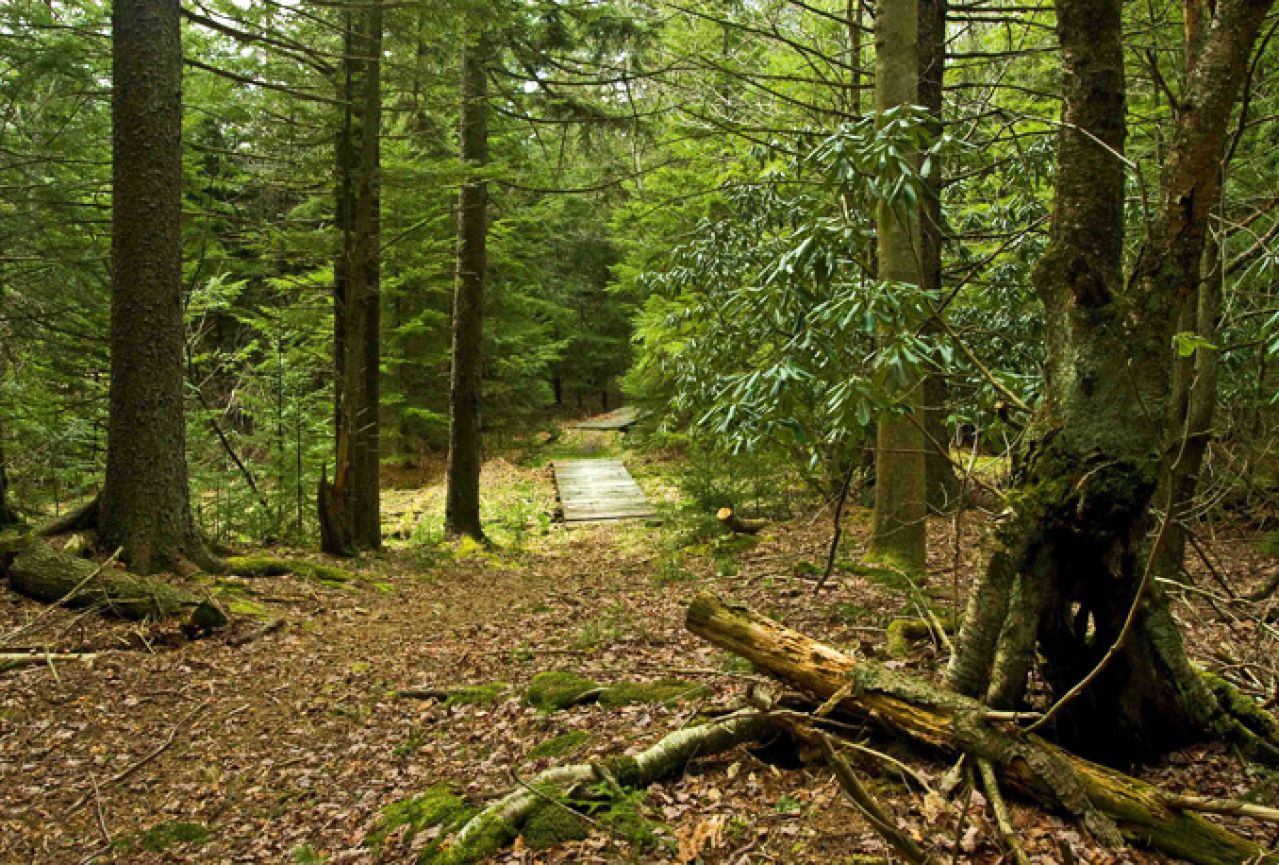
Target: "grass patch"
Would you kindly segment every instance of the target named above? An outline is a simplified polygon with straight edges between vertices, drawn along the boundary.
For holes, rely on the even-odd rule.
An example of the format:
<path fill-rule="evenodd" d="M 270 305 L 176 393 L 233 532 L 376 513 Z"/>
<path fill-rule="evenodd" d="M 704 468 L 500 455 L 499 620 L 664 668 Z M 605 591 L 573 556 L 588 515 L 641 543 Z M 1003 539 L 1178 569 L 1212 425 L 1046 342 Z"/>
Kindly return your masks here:
<path fill-rule="evenodd" d="M 449 828 L 461 825 L 475 813 L 462 798 L 453 793 L 446 783 L 440 783 L 415 796 L 393 802 L 385 807 L 379 820 L 365 840 L 364 845 L 379 851 L 391 835 L 403 828 L 406 841 L 410 841 L 419 833 L 435 826 Z"/>

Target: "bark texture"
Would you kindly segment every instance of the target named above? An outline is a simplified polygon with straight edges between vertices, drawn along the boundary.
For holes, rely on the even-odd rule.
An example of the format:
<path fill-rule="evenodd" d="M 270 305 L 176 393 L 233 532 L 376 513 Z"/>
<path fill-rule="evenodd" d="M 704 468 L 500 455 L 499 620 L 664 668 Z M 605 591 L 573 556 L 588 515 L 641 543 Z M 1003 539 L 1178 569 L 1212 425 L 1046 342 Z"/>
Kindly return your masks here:
<path fill-rule="evenodd" d="M 984 704 L 843 653 L 744 608 L 729 606 L 705 593 L 690 603 L 685 623 L 693 633 L 751 662 L 755 668 L 823 703 L 833 702 L 831 716 L 861 723 L 868 721 L 946 758 L 962 753 L 992 762 L 1002 783 L 1045 806 L 1077 816 L 1097 839 L 1113 844 L 1125 840 L 1203 865 L 1242 865 L 1246 863 L 1279 863 L 1279 857 L 1205 819 L 1174 804 L 1175 798 L 1144 782 L 1077 756 L 1044 740 L 989 721 Z"/>
<path fill-rule="evenodd" d="M 1057 29 L 1063 52 L 1065 101 L 1058 143 L 1058 176 L 1050 244 L 1034 273 L 1035 286 L 1045 308 L 1049 343 L 1045 390 L 1018 463 L 1018 481 L 987 566 L 974 586 L 948 677 L 952 688 L 1002 707 L 1021 704 L 1033 658 L 1044 658 L 1040 673 L 1058 696 L 1088 676 L 1123 634 L 1118 653 L 1059 717 L 1056 736 L 1109 761 L 1137 760 L 1198 737 L 1237 729 L 1185 657 L 1179 629 L 1149 574 L 1152 498 L 1161 476 L 1183 459 L 1182 429 L 1169 430 L 1171 341 L 1180 311 L 1198 279 L 1208 215 L 1217 198 L 1227 123 L 1269 0 L 1232 0 L 1216 5 L 1214 24 L 1190 77 L 1161 180 L 1158 204 L 1128 283 L 1123 279 L 1124 135 L 1124 78 L 1120 0 L 1059 0 Z"/>
<path fill-rule="evenodd" d="M 450 417 L 445 526 L 448 533 L 480 539 L 483 535 L 479 509 L 479 485 L 482 457 L 481 436 L 483 311 L 486 273 L 487 181 L 479 174 L 488 161 L 488 104 L 486 68 L 492 41 L 486 33 L 471 30 L 465 34 L 461 51 L 460 116 L 460 157 L 469 175 L 459 193 L 456 279 L 452 316 L 452 366 L 449 407 Z"/>
<path fill-rule="evenodd" d="M 184 412 L 184 328 L 181 296 L 182 70 L 178 0 L 116 0 L 112 14 L 113 89 L 112 93 L 113 201 L 112 223 L 111 374 L 105 481 L 99 506 L 99 528 L 106 547 L 124 547 L 123 558 L 138 574 L 177 567 L 187 559 L 206 566 L 211 562 L 196 534 L 189 505 Z"/>
<path fill-rule="evenodd" d="M 924 375 L 924 407 L 926 498 L 930 509 L 937 512 L 956 506 L 961 485 L 949 452 L 951 433 L 945 422 L 948 390 L 944 376 L 930 370 Z M 928 111 L 930 138 L 939 138 L 943 128 L 943 107 L 947 0 L 918 0 L 918 104 Z M 943 240 L 941 198 L 942 179 L 939 164 L 924 189 L 919 212 L 919 251 L 921 287 L 934 299 L 940 299 L 942 286 L 942 248 Z M 941 329 L 933 319 L 926 324 L 926 333 L 935 334 Z"/>
<path fill-rule="evenodd" d="M 901 414 L 883 414 L 877 422 L 874 523 L 871 551 L 873 557 L 891 563 L 911 573 L 922 573 L 926 565 L 926 500 L 924 414 L 924 386 L 921 378 L 907 382 L 900 391 Z M 875 104 L 877 112 L 915 103 L 918 98 L 917 0 L 887 0 L 877 6 Z M 885 282 L 921 285 L 920 261 L 917 253 L 920 235 L 918 217 L 903 204 L 879 203 L 877 213 L 879 278 Z"/>
<path fill-rule="evenodd" d="M 2 420 L 0 418 L 0 526 L 18 522 L 18 514 L 9 506 L 8 489 L 8 482 L 4 446 L 4 430 Z"/>
<path fill-rule="evenodd" d="M 319 496 L 322 548 L 328 553 L 347 554 L 356 549 L 377 549 L 381 542 L 380 509 L 380 182 L 382 6 L 376 2 L 345 11 L 345 52 L 339 89 L 345 104 L 337 144 L 337 219 L 342 243 L 335 265 L 334 300 L 336 461 L 332 485 L 322 481 Z"/>

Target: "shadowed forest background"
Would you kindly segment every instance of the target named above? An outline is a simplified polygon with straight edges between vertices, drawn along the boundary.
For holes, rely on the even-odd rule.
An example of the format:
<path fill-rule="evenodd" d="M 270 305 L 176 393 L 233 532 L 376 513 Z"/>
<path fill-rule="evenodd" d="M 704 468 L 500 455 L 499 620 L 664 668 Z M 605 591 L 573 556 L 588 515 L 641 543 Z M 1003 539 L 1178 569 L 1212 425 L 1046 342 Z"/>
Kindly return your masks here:
<path fill-rule="evenodd" d="M 1279 861 L 1279 285 L 1279 14 L 1270 1 L 722 0 L 358 0 L 9 0 L 0 6 L 0 581 L 0 862 L 161 862 L 1192 863 L 1230 865 Z"/>

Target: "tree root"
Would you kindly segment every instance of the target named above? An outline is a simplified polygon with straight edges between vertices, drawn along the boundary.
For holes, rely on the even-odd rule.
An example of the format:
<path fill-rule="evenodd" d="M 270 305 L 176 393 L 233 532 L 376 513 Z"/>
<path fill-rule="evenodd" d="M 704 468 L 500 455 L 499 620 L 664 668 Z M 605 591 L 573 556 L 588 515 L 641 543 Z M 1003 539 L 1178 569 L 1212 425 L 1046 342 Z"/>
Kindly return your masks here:
<path fill-rule="evenodd" d="M 225 572 L 246 577 L 264 577 L 293 575 L 332 587 L 344 586 L 356 580 L 356 574 L 348 570 L 323 563 L 309 560 L 258 556 L 234 556 L 225 558 L 222 562 Z"/>

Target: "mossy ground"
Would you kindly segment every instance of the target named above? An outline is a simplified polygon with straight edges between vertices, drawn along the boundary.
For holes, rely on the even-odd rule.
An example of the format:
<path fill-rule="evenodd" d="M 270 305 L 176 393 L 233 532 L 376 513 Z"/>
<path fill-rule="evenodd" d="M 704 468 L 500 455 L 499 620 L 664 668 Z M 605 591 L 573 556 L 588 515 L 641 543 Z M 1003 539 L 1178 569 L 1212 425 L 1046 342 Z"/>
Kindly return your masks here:
<path fill-rule="evenodd" d="M 704 697 L 709 693 L 705 687 L 679 679 L 663 679 L 652 682 L 641 682 L 625 681 L 609 687 L 599 696 L 599 703 L 606 708 L 613 708 L 638 703 L 652 703 L 669 705 L 680 700 Z"/>
<path fill-rule="evenodd" d="M 574 704 L 584 694 L 597 688 L 598 683 L 580 674 L 569 671 L 545 671 L 535 675 L 529 683 L 524 696 L 525 704 L 547 712 L 561 710 Z"/>
<path fill-rule="evenodd" d="M 528 759 L 565 758 L 579 751 L 593 738 L 591 734 L 585 730 L 580 729 L 569 731 L 542 741 L 528 751 Z"/>
<path fill-rule="evenodd" d="M 451 693 L 444 702 L 445 707 L 480 705 L 490 705 L 496 703 L 510 688 L 510 684 L 505 682 L 494 682 L 463 687 Z"/>

